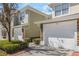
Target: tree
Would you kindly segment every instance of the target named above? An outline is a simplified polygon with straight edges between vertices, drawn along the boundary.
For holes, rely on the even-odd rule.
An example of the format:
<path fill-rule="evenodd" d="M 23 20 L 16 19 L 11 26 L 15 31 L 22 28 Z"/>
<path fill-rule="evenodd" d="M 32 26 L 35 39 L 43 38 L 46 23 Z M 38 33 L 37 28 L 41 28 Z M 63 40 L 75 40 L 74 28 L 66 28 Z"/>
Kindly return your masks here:
<path fill-rule="evenodd" d="M 12 16 L 17 9 L 17 4 L 13 3 L 2 3 L 1 6 L 2 6 L 0 14 L 0 21 L 3 26 L 6 30 L 8 35 L 8 39 L 10 43 L 11 41 L 11 26 Z"/>

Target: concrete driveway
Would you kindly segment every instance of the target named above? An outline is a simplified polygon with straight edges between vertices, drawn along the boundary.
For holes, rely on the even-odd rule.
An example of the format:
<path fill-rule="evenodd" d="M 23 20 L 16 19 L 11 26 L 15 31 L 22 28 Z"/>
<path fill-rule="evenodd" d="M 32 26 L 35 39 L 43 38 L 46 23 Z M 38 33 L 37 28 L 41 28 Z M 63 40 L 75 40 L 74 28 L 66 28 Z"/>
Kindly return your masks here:
<path fill-rule="evenodd" d="M 43 46 L 39 46 L 41 45 L 37 46 L 32 43 L 28 46 L 30 47 L 20 52 L 13 54 L 13 56 L 68 56 L 68 54 L 70 51 L 69 50 L 59 49 L 52 49 L 54 50 L 45 49 L 45 47 Z"/>

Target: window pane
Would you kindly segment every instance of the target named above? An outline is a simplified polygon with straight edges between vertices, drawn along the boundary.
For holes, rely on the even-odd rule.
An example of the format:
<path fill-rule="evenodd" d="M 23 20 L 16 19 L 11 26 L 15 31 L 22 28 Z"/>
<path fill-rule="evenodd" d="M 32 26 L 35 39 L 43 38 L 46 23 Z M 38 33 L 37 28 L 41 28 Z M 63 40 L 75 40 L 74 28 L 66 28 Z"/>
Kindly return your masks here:
<path fill-rule="evenodd" d="M 63 3 L 62 6 L 62 14 L 67 14 L 69 10 L 69 4 L 67 3 Z"/>
<path fill-rule="evenodd" d="M 19 16 L 15 16 L 14 19 L 14 26 L 20 25 Z"/>
<path fill-rule="evenodd" d="M 62 12 L 62 14 L 67 14 L 68 13 L 68 9 L 63 9 Z"/>
<path fill-rule="evenodd" d="M 25 12 L 21 12 L 23 13 L 20 13 L 20 20 L 23 20 L 25 16 Z"/>
<path fill-rule="evenodd" d="M 55 11 L 58 11 L 62 9 L 62 7 L 63 6 L 59 5 L 55 7 Z"/>
<path fill-rule="evenodd" d="M 62 9 L 66 9 L 69 8 L 69 4 L 65 3 L 63 4 L 62 5 Z"/>
<path fill-rule="evenodd" d="M 61 11 L 56 11 L 55 14 L 55 16 L 61 15 Z"/>
<path fill-rule="evenodd" d="M 24 20 L 27 14 L 25 12 L 21 12 L 20 15 L 20 20 L 21 24 L 24 23 Z"/>
<path fill-rule="evenodd" d="M 55 16 L 61 15 L 62 5 L 60 4 L 56 6 L 55 7 Z"/>
<path fill-rule="evenodd" d="M 2 34 L 3 38 L 7 38 L 6 37 L 7 33 L 6 35 L 6 30 L 4 29 L 2 29 Z"/>

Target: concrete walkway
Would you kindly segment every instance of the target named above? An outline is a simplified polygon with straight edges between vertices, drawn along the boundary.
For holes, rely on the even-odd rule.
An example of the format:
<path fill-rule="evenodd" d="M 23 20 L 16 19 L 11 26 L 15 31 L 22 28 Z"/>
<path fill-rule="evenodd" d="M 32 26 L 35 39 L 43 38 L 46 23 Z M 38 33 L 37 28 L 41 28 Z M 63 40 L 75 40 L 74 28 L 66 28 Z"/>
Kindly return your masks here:
<path fill-rule="evenodd" d="M 13 56 L 67 56 L 70 51 L 69 50 L 59 49 L 52 49 L 54 50 L 45 49 L 44 46 L 35 46 L 33 43 L 28 46 L 30 47 L 20 52 L 13 54 Z"/>

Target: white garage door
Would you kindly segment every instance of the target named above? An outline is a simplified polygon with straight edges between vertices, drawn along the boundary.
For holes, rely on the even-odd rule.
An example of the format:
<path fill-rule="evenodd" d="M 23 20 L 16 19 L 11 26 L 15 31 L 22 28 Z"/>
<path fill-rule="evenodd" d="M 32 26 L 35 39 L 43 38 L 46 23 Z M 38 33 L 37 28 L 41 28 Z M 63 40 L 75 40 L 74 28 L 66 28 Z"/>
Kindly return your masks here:
<path fill-rule="evenodd" d="M 76 33 L 77 29 L 77 22 L 75 19 L 74 21 L 70 21 L 62 22 L 55 23 L 43 24 L 43 37 L 44 43 L 45 45 L 50 47 L 53 48 L 53 47 L 56 48 L 62 47 L 68 49 L 75 49 L 76 41 L 77 36 L 76 38 L 77 31 Z"/>

